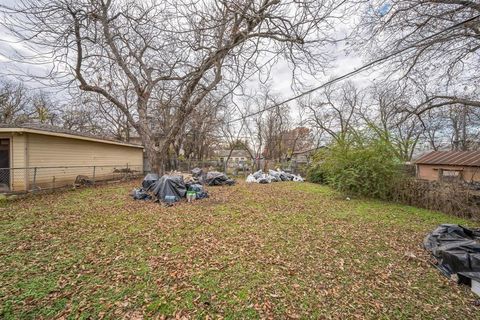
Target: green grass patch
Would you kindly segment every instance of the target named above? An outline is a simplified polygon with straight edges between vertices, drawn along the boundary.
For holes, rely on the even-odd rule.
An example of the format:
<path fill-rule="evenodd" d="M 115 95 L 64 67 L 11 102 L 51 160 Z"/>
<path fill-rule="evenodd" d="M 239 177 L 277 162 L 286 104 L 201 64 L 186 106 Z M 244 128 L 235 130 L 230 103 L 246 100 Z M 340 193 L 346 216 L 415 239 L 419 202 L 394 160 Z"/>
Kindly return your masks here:
<path fill-rule="evenodd" d="M 421 247 L 424 236 L 437 225 L 443 223 L 456 223 L 476 227 L 474 222 L 422 209 L 374 200 L 358 199 L 349 200 L 327 187 L 308 183 L 240 184 L 233 187 L 209 188 L 211 198 L 190 204 L 184 203 L 168 208 L 149 202 L 133 201 L 127 194 L 138 183 L 131 183 L 36 196 L 4 204 L 0 211 L 0 319 L 66 318 L 71 319 L 107 318 L 155 318 L 168 317 L 244 319 L 279 318 L 330 318 L 433 319 L 438 318 L 469 319 L 480 312 L 473 304 L 475 297 L 465 288 L 451 283 L 429 264 L 428 255 Z"/>

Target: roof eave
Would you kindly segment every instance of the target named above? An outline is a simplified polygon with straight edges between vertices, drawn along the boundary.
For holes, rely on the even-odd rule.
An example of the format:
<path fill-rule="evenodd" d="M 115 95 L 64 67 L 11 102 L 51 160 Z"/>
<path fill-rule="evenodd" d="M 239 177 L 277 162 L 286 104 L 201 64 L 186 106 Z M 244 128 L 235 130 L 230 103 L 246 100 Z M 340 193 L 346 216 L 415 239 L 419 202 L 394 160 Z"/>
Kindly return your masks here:
<path fill-rule="evenodd" d="M 7 133 L 11 132 L 18 133 L 29 133 L 43 135 L 53 136 L 73 139 L 82 140 L 101 143 L 117 145 L 127 147 L 132 147 L 139 148 L 143 149 L 145 147 L 138 145 L 108 140 L 101 139 L 97 138 L 84 136 L 65 133 L 54 132 L 50 131 L 36 129 L 17 127 L 5 128 L 0 128 L 0 133 Z"/>
<path fill-rule="evenodd" d="M 472 164 L 461 164 L 443 163 L 434 163 L 418 162 L 413 163 L 416 165 L 424 165 L 441 166 L 445 166 L 462 167 L 480 167 L 480 165 Z"/>

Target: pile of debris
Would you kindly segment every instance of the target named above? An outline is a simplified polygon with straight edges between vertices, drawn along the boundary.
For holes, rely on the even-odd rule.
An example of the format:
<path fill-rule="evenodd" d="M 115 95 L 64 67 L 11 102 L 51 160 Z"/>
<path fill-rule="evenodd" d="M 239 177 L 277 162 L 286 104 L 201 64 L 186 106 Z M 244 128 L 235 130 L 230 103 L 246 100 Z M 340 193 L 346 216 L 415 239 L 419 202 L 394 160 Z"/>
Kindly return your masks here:
<path fill-rule="evenodd" d="M 163 202 L 168 204 L 172 204 L 186 197 L 188 201 L 200 199 L 208 198 L 208 194 L 200 183 L 193 181 L 184 182 L 184 176 L 178 175 L 165 175 L 160 177 L 156 174 L 147 174 L 142 182 L 142 187 L 133 190 L 132 195 L 135 200 L 150 200 L 154 199 L 159 202 Z"/>
<path fill-rule="evenodd" d="M 220 172 L 214 171 L 204 173 L 202 169 L 198 168 L 194 168 L 191 172 L 191 176 L 194 181 L 203 185 L 214 186 L 221 186 L 226 185 L 230 186 L 235 184 L 235 180 L 231 179 L 225 174 Z"/>
<path fill-rule="evenodd" d="M 235 180 L 231 179 L 225 174 L 220 172 L 212 171 L 213 172 L 208 172 L 204 177 L 203 181 L 209 186 L 221 186 L 226 185 L 231 186 L 235 184 Z"/>
<path fill-rule="evenodd" d="M 186 198 L 189 202 L 193 200 L 207 198 L 208 194 L 204 189 L 204 185 L 215 186 L 231 185 L 235 184 L 235 180 L 231 179 L 223 173 L 214 171 L 204 174 L 200 168 L 196 168 L 191 171 L 191 174 L 185 174 L 178 172 L 171 172 L 170 174 L 160 177 L 156 174 L 151 173 L 146 175 L 142 183 L 142 187 L 132 190 L 132 197 L 136 200 L 153 200 L 170 204 L 180 201 L 182 198 Z"/>
<path fill-rule="evenodd" d="M 480 230 L 468 229 L 459 225 L 449 224 L 442 224 L 425 238 L 424 243 L 425 249 L 430 252 L 436 261 L 436 267 L 446 276 L 456 281 L 457 283 L 469 285 L 475 294 L 480 295 Z"/>
<path fill-rule="evenodd" d="M 249 175 L 246 180 L 247 183 L 255 183 L 266 184 L 274 182 L 288 181 L 303 182 L 304 180 L 300 175 L 296 175 L 279 170 L 268 170 L 268 174 L 263 172 L 262 169 L 258 171 Z"/>

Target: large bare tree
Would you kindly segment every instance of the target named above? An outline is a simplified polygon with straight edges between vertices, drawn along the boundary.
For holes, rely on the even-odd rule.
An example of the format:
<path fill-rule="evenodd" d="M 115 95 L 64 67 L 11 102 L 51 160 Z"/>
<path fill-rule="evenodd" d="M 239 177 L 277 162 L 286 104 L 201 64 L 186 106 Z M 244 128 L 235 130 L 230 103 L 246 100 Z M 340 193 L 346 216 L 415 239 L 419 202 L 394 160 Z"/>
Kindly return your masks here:
<path fill-rule="evenodd" d="M 423 138 L 430 148 L 434 150 L 448 149 L 457 150 L 478 150 L 480 147 L 480 109 L 478 108 L 460 104 L 458 105 L 451 105 L 441 108 L 433 108 L 421 114 L 419 118 L 422 122 L 423 134 Z"/>
<path fill-rule="evenodd" d="M 12 124 L 20 122 L 23 122 L 30 117 L 27 110 L 31 101 L 31 99 L 27 93 L 27 88 L 22 84 L 9 81 L 4 81 L 0 83 L 0 123 L 5 124 Z"/>
<path fill-rule="evenodd" d="M 127 120 L 142 138 L 146 155 L 154 171 L 161 170 L 164 157 L 200 103 L 222 83 L 233 89 L 245 79 L 265 65 L 265 60 L 274 61 L 281 57 L 289 61 L 295 73 L 306 71 L 314 73 L 323 67 L 326 57 L 320 48 L 331 42 L 331 23 L 338 18 L 346 1 L 320 0 L 229 0 L 205 1 L 189 0 L 184 1 L 82 0 L 20 0 L 12 8 L 2 7 L 4 25 L 18 38 L 28 43 L 30 50 L 35 50 L 37 62 L 54 61 L 49 77 L 64 78 L 69 85 L 96 94 L 125 114 Z M 165 114 L 169 121 L 150 121 L 152 115 Z M 162 123 L 160 139 L 154 139 L 158 123 Z"/>
<path fill-rule="evenodd" d="M 365 97 L 365 93 L 355 86 L 354 82 L 346 82 L 340 85 L 332 85 L 327 87 L 316 96 L 300 102 L 301 107 L 309 110 L 309 115 L 308 123 L 313 127 L 325 133 L 330 140 L 339 141 L 344 139 L 346 134 L 359 129 L 359 122 L 360 118 L 357 113 L 362 104 Z"/>
<path fill-rule="evenodd" d="M 407 161 L 411 161 L 418 143 L 424 132 L 424 130 L 418 117 L 407 112 L 410 103 L 408 95 L 403 89 L 396 84 L 382 82 L 372 85 L 368 90 L 368 102 L 358 110 L 359 117 L 363 119 L 369 129 L 379 138 L 387 142 L 392 146 L 398 158 Z"/>
<path fill-rule="evenodd" d="M 15 125 L 23 124 L 31 122 L 49 125 L 58 125 L 60 122 L 59 116 L 58 101 L 54 101 L 48 93 L 41 90 L 33 90 L 22 83 L 9 80 L 4 80 L 0 82 L 0 124 Z"/>
<path fill-rule="evenodd" d="M 361 47 L 369 49 L 369 54 L 372 60 L 389 55 L 403 49 L 408 49 L 390 59 L 384 67 L 391 75 L 399 76 L 414 86 L 419 85 L 423 98 L 415 108 L 415 113 L 421 113 L 430 109 L 450 105 L 460 104 L 480 107 L 480 96 L 477 90 L 480 75 L 478 71 L 480 66 L 480 2 L 473 0 L 375 0 L 368 3 L 362 23 L 363 28 L 359 28 L 365 37 L 366 42 L 360 42 Z M 428 83 L 427 87 L 422 83 Z"/>

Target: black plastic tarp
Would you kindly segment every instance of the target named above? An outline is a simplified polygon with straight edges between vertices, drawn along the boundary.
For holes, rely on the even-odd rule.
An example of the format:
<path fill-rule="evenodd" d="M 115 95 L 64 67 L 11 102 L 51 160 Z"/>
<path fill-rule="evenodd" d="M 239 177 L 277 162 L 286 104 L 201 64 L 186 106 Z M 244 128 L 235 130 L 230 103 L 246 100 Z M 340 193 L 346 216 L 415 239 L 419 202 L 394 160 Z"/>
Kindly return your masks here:
<path fill-rule="evenodd" d="M 157 181 L 153 184 L 151 188 L 151 192 L 156 196 L 159 201 L 165 201 L 167 196 L 174 196 L 177 202 L 186 195 L 187 189 L 182 176 L 176 176 L 164 175 Z"/>
<path fill-rule="evenodd" d="M 142 182 L 142 187 L 143 189 L 148 191 L 155 183 L 155 182 L 159 180 L 159 176 L 158 175 L 153 173 L 148 173 L 144 178 Z"/>
<path fill-rule="evenodd" d="M 472 278 L 473 279 L 480 282 L 480 230 L 476 229 L 470 229 L 454 224 L 442 224 L 426 237 L 424 241 L 424 248 L 429 251 L 437 261 L 437 266 L 448 278 L 456 274 L 460 283 L 470 284 Z"/>
<path fill-rule="evenodd" d="M 151 199 L 151 195 L 150 195 L 142 188 L 138 189 L 134 189 L 132 192 L 132 196 L 134 200 L 149 200 Z"/>
<path fill-rule="evenodd" d="M 228 178 L 226 174 L 220 172 L 212 171 L 213 172 L 208 172 L 205 179 L 205 183 L 210 186 L 216 186 L 231 185 L 235 184 L 235 180 L 231 179 Z"/>

